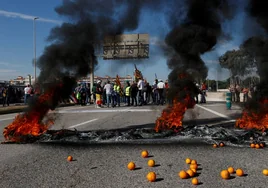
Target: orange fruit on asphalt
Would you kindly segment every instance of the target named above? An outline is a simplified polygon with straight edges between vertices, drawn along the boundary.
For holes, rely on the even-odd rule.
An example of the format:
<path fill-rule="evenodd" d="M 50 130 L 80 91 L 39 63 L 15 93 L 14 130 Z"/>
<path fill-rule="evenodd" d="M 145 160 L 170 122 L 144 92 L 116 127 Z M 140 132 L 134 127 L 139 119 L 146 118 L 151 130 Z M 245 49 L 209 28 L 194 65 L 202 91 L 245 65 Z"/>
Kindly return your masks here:
<path fill-rule="evenodd" d="M 72 156 L 68 156 L 67 159 L 68 161 L 72 161 L 73 159 L 73 157 Z"/>
<path fill-rule="evenodd" d="M 241 169 L 237 169 L 236 171 L 236 175 L 239 176 L 243 176 L 244 174 L 243 170 Z"/>
<path fill-rule="evenodd" d="M 191 163 L 192 164 L 197 164 L 197 161 L 196 160 L 192 160 Z"/>
<path fill-rule="evenodd" d="M 223 179 L 229 179 L 230 177 L 230 172 L 229 174 L 228 170 L 222 170 L 220 174 Z"/>
<path fill-rule="evenodd" d="M 147 163 L 149 167 L 154 167 L 155 165 L 155 161 L 153 160 L 148 160 L 148 163 Z"/>
<path fill-rule="evenodd" d="M 199 182 L 197 178 L 193 178 L 192 181 L 193 186 L 194 185 L 198 185 Z"/>
<path fill-rule="evenodd" d="M 178 172 L 180 173 L 178 174 L 181 179 L 187 179 L 188 177 L 187 171 L 186 173 L 183 169 L 182 171 Z"/>
<path fill-rule="evenodd" d="M 213 144 L 213 148 L 217 148 L 219 146 L 217 144 Z"/>
<path fill-rule="evenodd" d="M 260 147 L 259 143 L 258 145 L 257 143 L 255 146 L 256 149 L 259 149 Z"/>
<path fill-rule="evenodd" d="M 264 144 L 262 143 L 259 144 L 261 149 L 262 148 L 264 147 Z"/>
<path fill-rule="evenodd" d="M 261 172 L 266 176 L 268 176 L 268 169 L 265 169 Z"/>
<path fill-rule="evenodd" d="M 129 162 L 127 168 L 130 170 L 134 170 L 135 168 L 136 167 L 134 162 Z"/>
<path fill-rule="evenodd" d="M 156 174 L 153 172 L 149 172 L 146 177 L 147 177 L 148 181 L 150 182 L 154 182 L 156 179 Z"/>
<path fill-rule="evenodd" d="M 230 174 L 233 174 L 235 171 L 233 167 L 228 167 L 228 169 L 227 169 Z"/>
<path fill-rule="evenodd" d="M 195 173 L 193 170 L 190 169 L 185 172 L 191 177 L 194 177 Z"/>
<path fill-rule="evenodd" d="M 251 143 L 250 146 L 251 148 L 255 148 L 255 144 L 253 143 Z"/>
<path fill-rule="evenodd" d="M 185 164 L 191 164 L 191 159 L 190 158 L 186 158 L 185 162 L 187 163 Z"/>
<path fill-rule="evenodd" d="M 195 174 L 197 171 L 197 169 L 191 169 Z"/>
<path fill-rule="evenodd" d="M 198 167 L 197 164 L 191 164 L 190 167 L 190 169 L 196 169 L 196 171 Z"/>
<path fill-rule="evenodd" d="M 219 145 L 220 147 L 224 147 L 225 145 L 222 141 Z"/>
<path fill-rule="evenodd" d="M 147 158 L 149 154 L 147 153 L 149 152 L 145 150 L 141 152 L 141 156 L 144 158 Z"/>

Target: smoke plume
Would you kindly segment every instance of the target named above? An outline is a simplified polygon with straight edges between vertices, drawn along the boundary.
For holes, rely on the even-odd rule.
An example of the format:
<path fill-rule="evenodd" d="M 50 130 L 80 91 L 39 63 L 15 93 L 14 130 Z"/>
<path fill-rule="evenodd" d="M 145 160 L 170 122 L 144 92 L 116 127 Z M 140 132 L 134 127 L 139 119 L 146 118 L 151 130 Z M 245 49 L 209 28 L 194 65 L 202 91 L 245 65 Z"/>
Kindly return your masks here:
<path fill-rule="evenodd" d="M 258 100 L 256 101 L 259 101 L 259 99 L 267 98 L 268 96 L 268 66 L 267 61 L 268 63 L 268 57 L 267 53 L 268 49 L 268 40 L 267 36 L 268 32 L 268 13 L 266 9 L 268 7 L 268 3 L 267 1 L 257 0 L 250 0 L 247 9 L 248 13 L 254 18 L 255 18 L 257 22 L 266 32 L 267 33 L 263 36 L 254 36 L 246 40 L 241 46 L 241 48 L 245 49 L 255 60 L 256 65 L 258 73 L 260 77 L 260 83 L 258 87 L 259 91 Z"/>
<path fill-rule="evenodd" d="M 96 0 L 64 0 L 62 4 L 54 9 L 61 16 L 67 18 L 67 22 L 58 27 L 53 28 L 47 40 L 52 43 L 45 48 L 44 52 L 38 60 L 38 66 L 41 71 L 37 82 L 43 85 L 49 85 L 53 83 L 57 83 L 64 78 L 72 78 L 72 80 L 77 80 L 78 78 L 86 76 L 93 71 L 90 65 L 92 61 L 96 67 L 98 63 L 96 56 L 95 57 L 96 50 L 100 45 L 105 35 L 121 34 L 125 31 L 131 31 L 137 29 L 139 22 L 140 13 L 142 8 L 147 9 L 156 9 L 160 8 L 163 1 L 157 0 L 153 2 L 149 0 L 131 0 L 127 1 L 121 0 L 102 1 Z M 70 88 L 66 90 L 70 92 L 75 82 L 72 81 L 62 87 Z"/>
<path fill-rule="evenodd" d="M 221 0 L 189 0 L 187 3 L 188 10 L 185 19 L 182 24 L 173 28 L 170 33 L 166 37 L 166 43 L 173 48 L 176 53 L 168 61 L 168 67 L 172 70 L 169 76 L 170 86 L 170 96 L 173 100 L 178 91 L 185 91 L 186 87 L 192 95 L 196 95 L 197 90 L 195 88 L 193 81 L 205 79 L 207 76 L 208 70 L 200 56 L 201 55 L 213 49 L 217 42 L 218 37 L 222 34 L 221 21 L 222 15 L 230 16 L 230 12 L 228 8 L 228 2 Z M 183 78 L 179 76 L 181 74 L 186 74 L 189 76 Z M 181 97 L 185 97 L 183 94 Z M 181 99 L 179 95 L 179 100 Z"/>

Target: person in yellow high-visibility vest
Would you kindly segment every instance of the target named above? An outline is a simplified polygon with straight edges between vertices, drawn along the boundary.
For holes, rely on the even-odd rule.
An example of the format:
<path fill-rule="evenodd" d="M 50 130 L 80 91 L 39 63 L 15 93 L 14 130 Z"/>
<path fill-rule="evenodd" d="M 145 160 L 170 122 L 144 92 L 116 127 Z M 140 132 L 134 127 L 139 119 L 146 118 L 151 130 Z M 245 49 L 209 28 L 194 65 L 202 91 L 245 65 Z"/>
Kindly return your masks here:
<path fill-rule="evenodd" d="M 131 86 L 130 88 L 130 84 L 131 83 L 127 82 L 127 87 L 125 89 L 125 94 L 126 98 L 127 106 L 130 106 L 130 93 L 132 92 L 130 90 Z"/>
<path fill-rule="evenodd" d="M 120 94 L 120 89 L 121 91 L 120 85 L 116 85 L 115 88 L 116 86 L 116 91 L 115 89 L 117 97 L 116 99 L 118 107 L 120 107 L 120 99 L 121 95 Z"/>

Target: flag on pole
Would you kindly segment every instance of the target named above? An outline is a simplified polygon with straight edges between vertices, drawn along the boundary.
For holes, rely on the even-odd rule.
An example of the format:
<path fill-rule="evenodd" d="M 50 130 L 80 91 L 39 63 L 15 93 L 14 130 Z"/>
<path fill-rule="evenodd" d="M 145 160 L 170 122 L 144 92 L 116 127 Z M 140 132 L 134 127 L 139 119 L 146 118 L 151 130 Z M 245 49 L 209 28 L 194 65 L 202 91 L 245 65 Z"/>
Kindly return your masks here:
<path fill-rule="evenodd" d="M 136 82 L 140 81 L 138 80 L 141 79 L 143 78 L 143 76 L 140 70 L 137 69 L 136 64 L 134 64 L 135 69 L 134 72 L 134 77 Z"/>

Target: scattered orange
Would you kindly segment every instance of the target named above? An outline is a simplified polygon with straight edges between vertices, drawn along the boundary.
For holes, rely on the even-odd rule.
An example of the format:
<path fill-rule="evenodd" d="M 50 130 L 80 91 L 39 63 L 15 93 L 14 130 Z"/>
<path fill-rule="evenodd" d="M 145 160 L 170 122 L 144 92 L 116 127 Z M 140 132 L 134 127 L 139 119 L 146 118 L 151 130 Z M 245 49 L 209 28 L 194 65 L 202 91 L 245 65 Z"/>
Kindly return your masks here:
<path fill-rule="evenodd" d="M 183 169 L 182 171 L 178 172 L 180 173 L 178 174 L 181 179 L 187 179 L 188 177 L 187 171 L 186 173 Z"/>
<path fill-rule="evenodd" d="M 264 146 L 264 144 L 262 143 L 260 143 L 260 147 L 263 148 Z"/>
<path fill-rule="evenodd" d="M 228 169 L 227 169 L 230 174 L 233 174 L 235 171 L 233 167 L 228 167 Z"/>
<path fill-rule="evenodd" d="M 243 170 L 239 168 L 239 169 L 236 170 L 236 175 L 239 176 L 243 176 L 244 174 Z"/>
<path fill-rule="evenodd" d="M 224 147 L 225 145 L 222 141 L 219 145 L 220 147 Z"/>
<path fill-rule="evenodd" d="M 213 148 L 217 148 L 219 146 L 217 144 L 213 144 Z"/>
<path fill-rule="evenodd" d="M 197 171 L 197 169 L 193 169 L 195 168 L 191 169 L 195 174 Z"/>
<path fill-rule="evenodd" d="M 148 181 L 153 182 L 156 180 L 156 176 L 155 172 L 149 172 L 146 177 L 147 177 Z"/>
<path fill-rule="evenodd" d="M 141 152 L 141 156 L 144 158 L 147 158 L 148 156 L 148 151 L 145 150 Z"/>
<path fill-rule="evenodd" d="M 129 162 L 127 168 L 130 170 L 134 170 L 135 168 L 136 167 L 134 162 L 130 162 L 130 164 Z"/>
<path fill-rule="evenodd" d="M 220 174 L 223 179 L 229 179 L 230 177 L 230 172 L 229 174 L 228 170 L 222 170 Z"/>
<path fill-rule="evenodd" d="M 72 156 L 68 156 L 67 159 L 68 161 L 72 161 L 73 159 L 73 157 Z"/>
<path fill-rule="evenodd" d="M 191 164 L 190 167 L 190 169 L 196 169 L 196 171 L 198 167 L 197 164 Z"/>
<path fill-rule="evenodd" d="M 255 146 L 256 149 L 259 149 L 260 147 L 259 143 L 258 145 L 257 143 Z"/>
<path fill-rule="evenodd" d="M 265 176 L 268 176 L 268 169 L 265 169 L 262 171 Z"/>
<path fill-rule="evenodd" d="M 251 143 L 250 146 L 251 148 L 255 148 L 255 144 L 253 143 Z"/>
<path fill-rule="evenodd" d="M 199 182 L 197 178 L 193 178 L 192 181 L 193 186 L 194 185 L 198 185 Z"/>
<path fill-rule="evenodd" d="M 155 161 L 151 159 L 149 160 L 148 161 L 148 166 L 150 167 L 154 167 L 155 165 Z"/>
<path fill-rule="evenodd" d="M 191 164 L 191 159 L 190 158 L 186 158 L 185 162 L 187 163 L 185 164 Z"/>
<path fill-rule="evenodd" d="M 191 163 L 192 164 L 197 164 L 197 161 L 196 160 L 192 160 Z"/>
<path fill-rule="evenodd" d="M 190 169 L 185 172 L 191 177 L 194 177 L 195 173 L 193 170 Z"/>

